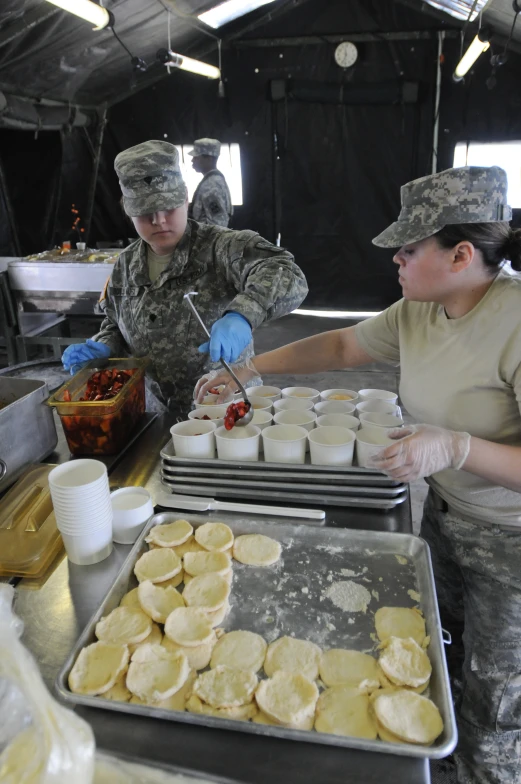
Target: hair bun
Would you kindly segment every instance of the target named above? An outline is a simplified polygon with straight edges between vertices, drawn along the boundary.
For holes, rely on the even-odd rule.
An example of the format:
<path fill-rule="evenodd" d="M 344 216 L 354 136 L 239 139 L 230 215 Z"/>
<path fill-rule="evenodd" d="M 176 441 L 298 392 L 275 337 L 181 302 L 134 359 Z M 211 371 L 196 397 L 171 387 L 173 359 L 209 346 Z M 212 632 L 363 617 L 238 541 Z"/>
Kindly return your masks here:
<path fill-rule="evenodd" d="M 521 229 L 511 229 L 510 234 L 505 243 L 504 248 L 504 258 L 510 261 L 513 269 L 517 271 L 521 271 Z"/>

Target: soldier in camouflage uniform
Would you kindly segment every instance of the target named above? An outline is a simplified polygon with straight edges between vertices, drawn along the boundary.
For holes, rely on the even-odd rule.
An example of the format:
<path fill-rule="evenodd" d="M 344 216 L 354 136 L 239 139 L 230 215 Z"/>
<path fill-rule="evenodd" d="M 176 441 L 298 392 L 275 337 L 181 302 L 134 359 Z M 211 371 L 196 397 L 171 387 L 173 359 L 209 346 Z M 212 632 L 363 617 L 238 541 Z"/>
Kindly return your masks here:
<path fill-rule="evenodd" d="M 521 271 L 521 230 L 510 229 L 506 173 L 498 167 L 463 167 L 434 174 L 403 185 L 400 218 L 372 241 L 378 246 L 395 249 L 404 298 L 379 315 L 344 330 L 325 333 L 255 358 L 236 370 L 243 383 L 260 374 L 312 372 L 356 366 L 377 360 L 400 366 L 400 397 L 406 409 L 421 424 L 390 431 L 394 444 L 383 449 L 370 465 L 405 483 L 425 477 L 430 487 L 420 533 L 430 545 L 442 622 L 453 633 L 454 645 L 447 650 L 453 684 L 459 737 L 454 756 L 459 784 L 513 784 L 521 780 L 521 276 L 511 271 Z M 211 379 L 212 385 L 230 381 L 224 371 Z M 202 379 L 195 392 L 204 396 L 207 382 Z M 504 259 L 511 261 L 511 269 L 504 268 Z"/>
<path fill-rule="evenodd" d="M 251 230 L 236 231 L 187 220 L 187 190 L 181 175 L 176 148 L 167 142 L 149 141 L 126 150 L 116 157 L 115 168 L 120 180 L 125 211 L 132 219 L 140 237 L 121 253 L 114 266 L 102 305 L 106 316 L 98 334 L 86 343 L 69 346 L 63 354 L 64 366 L 74 372 L 91 358 L 101 356 L 148 356 L 151 362 L 147 372 L 153 383 L 152 389 L 171 410 L 185 412 L 192 406 L 194 381 L 206 370 L 212 367 L 208 351 L 215 363 L 223 356 L 230 361 L 253 355 L 252 330 L 267 321 L 281 317 L 298 307 L 308 292 L 305 277 L 288 251 L 276 247 Z M 183 298 L 185 293 L 197 291 L 196 305 L 209 328 L 212 324 L 210 343 L 200 345 L 205 336 Z"/>
<path fill-rule="evenodd" d="M 222 145 L 217 139 L 204 138 L 194 141 L 194 147 L 188 154 L 192 156 L 192 165 L 194 170 L 204 175 L 194 193 L 189 213 L 190 217 L 199 222 L 227 227 L 230 219 L 233 214 L 233 209 L 230 192 L 224 176 L 217 168 L 217 163 Z"/>

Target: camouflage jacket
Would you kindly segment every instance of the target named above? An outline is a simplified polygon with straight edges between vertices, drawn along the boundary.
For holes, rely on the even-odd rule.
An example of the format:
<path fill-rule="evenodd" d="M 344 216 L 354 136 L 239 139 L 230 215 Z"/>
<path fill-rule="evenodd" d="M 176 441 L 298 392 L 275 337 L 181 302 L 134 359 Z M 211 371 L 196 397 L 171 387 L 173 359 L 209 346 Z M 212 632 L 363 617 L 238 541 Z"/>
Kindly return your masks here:
<path fill-rule="evenodd" d="M 205 175 L 196 188 L 190 207 L 190 217 L 199 222 L 227 227 L 230 218 L 233 214 L 233 210 L 230 193 L 225 177 L 218 169 L 214 169 Z"/>
<path fill-rule="evenodd" d="M 281 317 L 300 305 L 308 291 L 304 275 L 289 252 L 273 245 L 252 231 L 236 231 L 189 221 L 184 236 L 176 248 L 172 261 L 152 284 L 149 277 L 145 241 L 137 240 L 121 253 L 115 264 L 101 304 L 105 314 L 99 333 L 93 338 L 109 345 L 113 356 L 148 356 L 151 361 L 148 372 L 153 391 L 174 411 L 190 409 L 195 383 L 206 371 L 215 367 L 207 354 L 198 353 L 198 346 L 207 339 L 183 298 L 185 292 L 196 291 L 200 294 L 194 301 L 208 328 L 228 311 L 235 311 L 246 317 L 254 329 L 264 322 Z M 242 353 L 243 358 L 254 355 L 253 342 Z"/>

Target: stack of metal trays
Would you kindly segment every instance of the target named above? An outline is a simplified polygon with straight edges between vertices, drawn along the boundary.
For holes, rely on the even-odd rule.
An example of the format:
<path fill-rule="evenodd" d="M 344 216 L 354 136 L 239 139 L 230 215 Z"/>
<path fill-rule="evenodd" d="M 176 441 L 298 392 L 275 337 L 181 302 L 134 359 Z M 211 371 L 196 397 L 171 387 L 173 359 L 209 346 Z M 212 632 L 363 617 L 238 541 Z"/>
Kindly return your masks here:
<path fill-rule="evenodd" d="M 236 498 L 284 503 L 303 503 L 326 506 L 365 507 L 386 510 L 391 509 L 406 500 L 408 493 L 407 485 L 391 478 L 380 472 L 354 466 L 328 466 L 312 465 L 309 461 L 302 465 L 283 463 L 247 462 L 213 459 L 193 459 L 176 457 L 171 439 L 161 451 L 161 481 L 169 489 L 180 494 L 208 496 L 219 498 Z"/>

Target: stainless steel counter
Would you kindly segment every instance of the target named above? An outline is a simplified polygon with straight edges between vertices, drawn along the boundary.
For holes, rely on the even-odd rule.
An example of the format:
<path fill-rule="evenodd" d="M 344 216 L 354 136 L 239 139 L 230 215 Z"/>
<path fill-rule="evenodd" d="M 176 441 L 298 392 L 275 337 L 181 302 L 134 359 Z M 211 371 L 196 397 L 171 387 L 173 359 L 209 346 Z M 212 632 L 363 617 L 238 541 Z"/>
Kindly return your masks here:
<path fill-rule="evenodd" d="M 232 732 L 114 713 L 98 709 L 82 708 L 77 711 L 92 725 L 99 748 L 195 769 L 216 775 L 224 775 L 244 784 L 377 784 L 430 784 L 429 762 L 384 754 L 374 754 Z M 43 586 L 36 586 L 24 579 L 17 586 L 16 611 L 25 623 L 24 642 L 37 660 L 46 683 L 52 689 L 56 675 L 81 631 L 102 600 L 131 548 L 116 544 L 111 556 L 99 564 L 86 567 L 76 566 L 63 559 Z M 147 487 L 154 496 L 160 486 L 159 473 L 159 450 L 168 439 L 170 426 L 176 420 L 170 414 L 156 419 L 122 459 L 110 468 L 111 487 L 139 485 Z M 404 532 L 411 532 L 410 504 L 406 502 L 388 513 L 364 509 L 328 508 L 326 524 L 337 527 Z M 48 462 L 61 462 L 70 458 L 61 432 L 57 452 L 48 458 Z M 233 521 L 235 514 L 219 512 L 218 519 Z"/>

